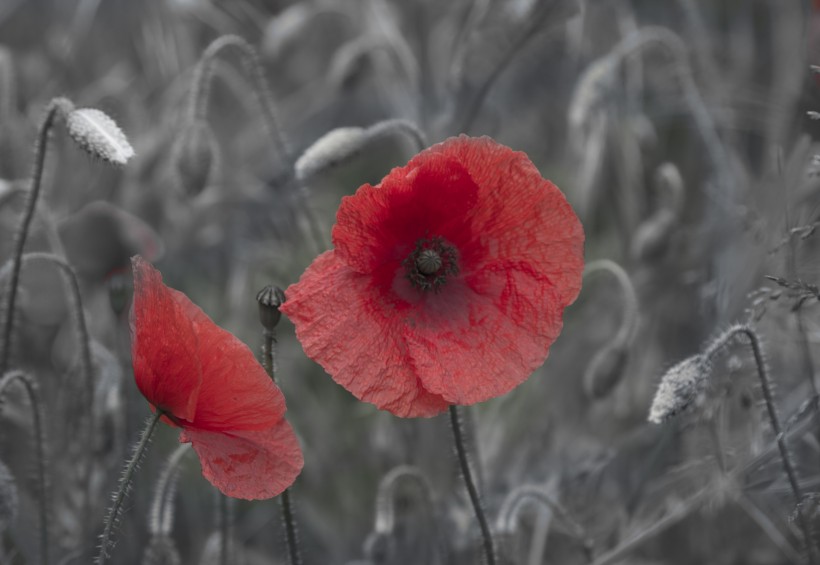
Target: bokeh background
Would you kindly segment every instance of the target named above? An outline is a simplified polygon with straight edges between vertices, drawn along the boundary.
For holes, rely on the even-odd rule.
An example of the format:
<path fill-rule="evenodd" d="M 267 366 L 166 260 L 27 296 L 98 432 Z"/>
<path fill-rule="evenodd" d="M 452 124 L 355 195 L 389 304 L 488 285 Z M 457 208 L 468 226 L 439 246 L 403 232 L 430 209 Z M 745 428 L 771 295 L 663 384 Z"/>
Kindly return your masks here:
<path fill-rule="evenodd" d="M 545 365 L 513 393 L 469 409 L 468 431 L 486 505 L 508 564 L 590 563 L 576 540 L 579 527 L 593 543 L 595 564 L 769 564 L 802 562 L 808 557 L 791 494 L 760 399 L 753 359 L 741 340 L 715 363 L 708 390 L 685 415 L 657 426 L 646 420 L 661 375 L 736 322 L 753 322 L 764 339 L 781 412 L 788 428 L 816 549 L 820 425 L 813 402 L 820 337 L 816 225 L 820 218 L 820 158 L 816 144 L 820 106 L 820 16 L 815 3 L 795 0 L 321 0 L 294 2 L 251 0 L 0 0 L 0 261 L 8 261 L 32 166 L 32 148 L 43 109 L 55 95 L 108 113 L 126 133 L 138 156 L 118 169 L 89 157 L 57 125 L 46 160 L 45 190 L 26 250 L 63 254 L 78 273 L 92 344 L 96 390 L 94 407 L 80 405 L 79 348 L 60 274 L 40 261 L 25 268 L 13 337 L 12 365 L 37 377 L 47 416 L 53 563 L 88 563 L 125 455 L 149 411 L 130 375 L 128 257 L 141 252 L 208 314 L 258 352 L 262 339 L 254 295 L 267 283 L 287 287 L 326 248 L 339 200 L 417 153 L 417 131 L 431 144 L 457 134 L 486 135 L 528 154 L 544 175 L 561 187 L 585 224 L 587 261 L 611 260 L 589 274 Z M 453 455 L 447 417 L 404 421 L 357 401 L 304 355 L 286 319 L 278 327 L 277 371 L 307 462 L 293 492 L 306 564 L 479 564 L 478 530 Z M 0 513 L 0 564 L 37 563 L 38 548 L 30 414 L 25 396 L 9 390 L 0 406 L 0 458 L 12 476 L 0 478 L 0 501 L 14 489 L 17 512 Z M 218 563 L 219 500 L 191 454 L 181 454 L 176 495 L 159 494 L 173 517 L 168 536 L 183 563 Z M 237 34 L 255 48 L 279 127 L 273 138 L 265 125 L 250 69 L 232 51 L 215 58 L 206 119 L 209 165 L 192 172 L 179 163 L 190 125 L 194 71 L 206 46 L 224 34 Z M 163 468 L 176 447 L 176 430 L 161 429 L 142 467 L 117 536 L 113 564 L 161 563 L 144 550 L 158 539 L 148 520 Z M 231 563 L 286 563 L 277 501 L 230 503 Z M 396 119 L 343 158 L 330 158 L 299 178 L 298 158 L 326 133 L 341 127 L 368 127 Z M 89 440 L 76 431 L 80 415 L 91 409 L 100 419 L 91 460 L 77 460 Z M 559 510 L 532 500 L 526 489 L 536 489 L 561 505 Z"/>

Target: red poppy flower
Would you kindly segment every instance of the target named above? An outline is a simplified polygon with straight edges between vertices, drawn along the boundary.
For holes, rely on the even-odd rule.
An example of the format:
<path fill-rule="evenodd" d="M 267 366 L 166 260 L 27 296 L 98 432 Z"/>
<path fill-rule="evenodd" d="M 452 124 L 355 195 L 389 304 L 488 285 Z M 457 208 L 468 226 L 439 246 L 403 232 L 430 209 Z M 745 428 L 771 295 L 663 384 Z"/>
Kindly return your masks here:
<path fill-rule="evenodd" d="M 191 442 L 200 459 L 204 477 L 226 495 L 246 499 L 268 498 L 279 494 L 295 480 L 303 465 L 303 459 L 297 438 L 284 416 L 286 408 L 283 396 L 246 345 L 218 326 L 182 293 L 165 286 L 160 273 L 140 257 L 132 258 L 134 281 L 134 297 L 131 325 L 133 369 L 138 388 L 150 403 L 167 414 L 166 422 L 182 428 L 180 442 Z"/>
<path fill-rule="evenodd" d="M 524 153 L 516 152 L 490 139 L 460 136 L 431 147 L 413 158 L 406 166 L 392 170 L 378 186 L 365 185 L 341 202 L 332 236 L 335 248 L 319 256 L 296 283 L 288 288 L 282 310 L 291 318 L 306 354 L 318 362 L 339 383 L 359 398 L 400 416 L 432 416 L 453 404 L 468 405 L 502 395 L 524 381 L 546 358 L 550 346 L 561 331 L 563 309 L 575 300 L 580 289 L 583 264 L 583 229 L 561 191 L 542 176 Z"/>

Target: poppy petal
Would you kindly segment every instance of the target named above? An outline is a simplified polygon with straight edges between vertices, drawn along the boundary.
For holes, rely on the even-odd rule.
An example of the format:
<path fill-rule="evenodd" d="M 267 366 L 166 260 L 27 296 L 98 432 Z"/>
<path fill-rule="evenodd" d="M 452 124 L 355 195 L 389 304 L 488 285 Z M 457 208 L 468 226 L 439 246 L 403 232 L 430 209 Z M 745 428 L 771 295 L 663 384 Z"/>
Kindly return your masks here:
<path fill-rule="evenodd" d="M 132 341 L 132 358 L 136 383 L 143 396 L 153 405 L 183 420 L 193 420 L 202 383 L 202 373 L 199 358 L 199 345 L 197 336 L 184 308 L 180 306 L 170 289 L 163 284 L 161 274 L 138 255 L 131 259 L 134 278 L 134 296 L 130 322 Z"/>
<path fill-rule="evenodd" d="M 188 420 L 198 428 L 215 431 L 236 430 L 260 430 L 267 429 L 282 418 L 286 410 L 284 397 L 246 345 L 229 332 L 219 327 L 183 293 L 172 289 L 168 289 L 178 306 L 187 314 L 197 338 L 199 359 L 202 369 L 202 382 L 194 418 Z"/>
<path fill-rule="evenodd" d="M 453 404 L 469 405 L 503 395 L 527 379 L 546 359 L 550 345 L 561 332 L 563 307 L 556 292 L 545 278 L 511 264 L 493 269 L 488 269 L 463 281 L 453 281 L 447 292 L 429 298 L 425 308 L 417 310 L 405 332 L 409 353 L 424 388 Z"/>
<path fill-rule="evenodd" d="M 440 236 L 455 244 L 461 243 L 469 226 L 469 211 L 475 206 L 479 189 L 470 177 L 466 169 L 453 159 L 433 153 L 425 153 L 426 157 L 422 163 L 415 161 L 402 168 L 395 168 L 378 186 L 362 185 L 353 196 L 344 197 L 337 214 L 337 222 L 332 231 L 333 242 L 336 250 L 349 266 L 363 274 L 382 269 L 385 263 L 391 263 L 393 269 L 398 268 L 405 257 L 412 251 L 416 241 L 427 236 Z M 393 278 L 389 276 L 385 281 L 388 285 Z"/>
<path fill-rule="evenodd" d="M 481 260 L 471 266 L 480 270 L 484 265 L 498 260 L 526 262 L 536 271 L 547 276 L 564 306 L 571 304 L 580 292 L 583 264 L 583 227 L 561 191 L 549 181 L 544 179 L 525 153 L 511 150 L 488 137 L 474 138 L 459 136 L 433 146 L 430 150 L 453 158 L 462 164 L 479 187 L 479 202 L 472 215 L 473 230 L 483 241 L 492 241 Z"/>
<path fill-rule="evenodd" d="M 319 256 L 301 277 L 300 282 L 286 289 L 287 300 L 281 308 L 296 326 L 297 335 L 307 355 L 317 361 L 336 381 L 358 398 L 403 417 L 432 416 L 445 410 L 448 405 L 440 396 L 430 393 L 421 386 L 402 336 L 403 323 L 395 310 L 403 308 L 402 304 L 384 303 L 374 294 L 369 277 L 356 272 L 345 264 L 335 251 L 328 251 Z"/>
<path fill-rule="evenodd" d="M 299 443 L 289 423 L 284 418 L 268 429 L 225 432 L 218 432 L 186 427 L 180 437 L 180 443 L 190 442 L 199 457 L 204 477 L 227 496 L 250 500 L 270 498 L 279 494 L 291 485 L 303 467 L 303 458 Z"/>

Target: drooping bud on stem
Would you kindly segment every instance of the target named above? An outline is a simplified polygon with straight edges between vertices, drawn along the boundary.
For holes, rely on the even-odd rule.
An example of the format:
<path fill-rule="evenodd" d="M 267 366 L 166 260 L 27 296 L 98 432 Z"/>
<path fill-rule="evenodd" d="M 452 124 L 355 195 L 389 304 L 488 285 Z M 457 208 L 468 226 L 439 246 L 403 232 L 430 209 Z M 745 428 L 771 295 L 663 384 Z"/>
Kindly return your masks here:
<path fill-rule="evenodd" d="M 135 153 L 126 136 L 112 118 L 100 110 L 91 108 L 75 109 L 69 113 L 66 121 L 68 132 L 72 139 L 89 154 L 113 165 L 124 165 Z"/>
<path fill-rule="evenodd" d="M 695 355 L 680 362 L 668 370 L 663 376 L 650 408 L 649 422 L 660 423 L 692 406 L 704 391 L 708 382 L 711 371 L 711 365 L 704 355 Z"/>
<path fill-rule="evenodd" d="M 608 395 L 620 380 L 628 361 L 629 351 L 638 321 L 638 302 L 636 293 L 630 277 L 620 265 L 608 259 L 603 259 L 589 262 L 583 272 L 584 281 L 591 274 L 601 271 L 606 272 L 612 276 L 618 284 L 623 298 L 622 304 L 623 312 L 619 329 L 606 345 L 596 353 L 587 366 L 583 378 L 584 392 L 591 398 L 599 399 Z"/>
<path fill-rule="evenodd" d="M 426 137 L 416 124 L 407 120 L 398 119 L 380 121 L 368 128 L 352 127 L 344 127 L 333 129 L 321 137 L 305 150 L 295 163 L 295 173 L 298 179 L 306 182 L 313 177 L 353 158 L 375 142 L 400 134 L 411 141 L 416 152 L 423 150 L 427 145 Z"/>
<path fill-rule="evenodd" d="M 181 134 L 174 143 L 173 152 L 174 169 L 179 183 L 184 193 L 190 197 L 195 197 L 205 189 L 218 167 L 219 157 L 219 146 L 212 129 L 205 119 L 197 119 L 185 126 Z"/>

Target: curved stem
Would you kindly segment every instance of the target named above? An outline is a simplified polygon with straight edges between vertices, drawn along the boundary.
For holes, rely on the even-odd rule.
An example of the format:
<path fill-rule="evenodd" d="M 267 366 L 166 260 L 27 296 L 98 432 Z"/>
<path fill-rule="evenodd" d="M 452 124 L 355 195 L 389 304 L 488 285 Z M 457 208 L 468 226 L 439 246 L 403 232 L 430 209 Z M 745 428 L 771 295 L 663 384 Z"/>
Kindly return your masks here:
<path fill-rule="evenodd" d="M 792 456 L 787 445 L 780 418 L 774 399 L 773 389 L 762 345 L 756 331 L 748 325 L 734 325 L 711 343 L 704 352 L 704 356 L 709 360 L 720 352 L 738 335 L 745 335 L 749 340 L 757 368 L 758 375 L 771 426 L 773 430 L 783 466 L 796 503 L 798 520 L 803 533 L 810 563 L 817 563 L 814 548 L 812 543 L 808 521 L 805 516 L 802 506 L 804 494 L 800 486 Z"/>
<path fill-rule="evenodd" d="M 233 48 L 239 53 L 243 67 L 252 83 L 269 135 L 278 154 L 288 167 L 292 167 L 292 159 L 280 125 L 256 50 L 244 39 L 235 35 L 225 35 L 214 40 L 205 50 L 195 71 L 194 80 L 194 85 L 191 95 L 191 103 L 189 109 L 192 121 L 205 118 L 207 111 L 210 94 L 210 85 L 213 75 L 211 67 L 214 59 L 223 51 Z"/>
<path fill-rule="evenodd" d="M 10 342 L 13 323 L 13 317 L 19 281 L 23 251 L 41 188 L 47 147 L 50 132 L 57 117 L 65 118 L 73 108 L 73 104 L 66 98 L 55 98 L 50 103 L 47 108 L 45 117 L 39 129 L 35 153 L 35 159 L 31 183 L 26 203 L 25 210 L 15 233 L 12 270 L 3 310 L 4 318 L 2 322 L 2 344 L 0 348 L 0 374 L 4 373 L 8 368 L 10 353 Z"/>
<path fill-rule="evenodd" d="M 134 474 L 144 455 L 157 423 L 164 414 L 161 410 L 158 410 L 149 418 L 138 443 L 134 449 L 132 457 L 127 463 L 120 480 L 119 487 L 113 498 L 113 503 L 107 516 L 100 544 L 98 556 L 95 561 L 95 565 L 104 565 L 109 556 L 108 551 L 112 544 L 111 537 L 122 513 L 122 505 L 130 489 Z"/>
<path fill-rule="evenodd" d="M 38 508 L 40 523 L 40 562 L 44 565 L 49 565 L 49 539 L 48 506 L 45 445 L 46 441 L 43 423 L 42 405 L 36 383 L 32 378 L 22 371 L 17 370 L 6 373 L 0 380 L 0 398 L 6 389 L 13 381 L 19 381 L 23 386 L 31 404 L 35 443 L 35 453 L 37 469 L 37 480 L 40 497 L 38 503 Z"/>
<path fill-rule="evenodd" d="M 152 535 L 170 535 L 173 524 L 173 497 L 175 493 L 180 462 L 189 449 L 189 444 L 181 444 L 170 456 L 157 481 L 154 495 L 149 512 L 148 529 Z"/>
<path fill-rule="evenodd" d="M 707 152 L 712 161 L 715 172 L 730 196 L 734 194 L 734 183 L 731 175 L 727 173 L 727 168 L 732 161 L 717 132 L 716 124 L 705 103 L 694 79 L 685 44 L 675 33 L 663 27 L 655 26 L 647 26 L 622 41 L 610 54 L 617 59 L 621 59 L 654 43 L 664 47 L 678 64 L 675 68 L 681 82 L 684 98 L 692 113 L 699 131 L 708 150 Z"/>
<path fill-rule="evenodd" d="M 369 143 L 384 136 L 399 132 L 403 134 L 413 142 L 417 152 L 421 151 L 427 147 L 427 141 L 426 137 L 419 127 L 414 123 L 408 120 L 400 119 L 392 119 L 388 120 L 384 120 L 375 124 L 367 129 L 368 139 Z"/>
<path fill-rule="evenodd" d="M 504 530 L 512 530 L 513 521 L 520 507 L 528 500 L 534 500 L 548 507 L 564 524 L 572 535 L 581 546 L 588 563 L 594 562 L 594 544 L 586 531 L 569 513 L 565 508 L 548 493 L 542 489 L 532 485 L 524 485 L 512 491 L 505 500 L 499 512 L 499 523 L 503 524 Z"/>
<path fill-rule="evenodd" d="M 450 405 L 449 412 L 457 455 L 462 473 L 482 534 L 486 565 L 496 565 L 497 561 L 494 543 L 484 509 L 471 471 L 464 441 L 462 424 L 458 406 Z"/>
<path fill-rule="evenodd" d="M 491 88 L 503 71 L 515 57 L 541 29 L 541 25 L 551 19 L 563 21 L 560 17 L 566 3 L 558 2 L 538 2 L 529 17 L 524 29 L 514 37 L 510 46 L 484 80 L 475 91 L 474 95 L 460 106 L 464 108 L 459 119 L 457 115 L 453 117 L 457 125 L 456 131 L 462 133 L 468 133 Z"/>
<path fill-rule="evenodd" d="M 286 542 L 288 553 L 289 565 L 301 565 L 302 561 L 297 532 L 296 523 L 289 487 L 283 491 L 280 497 L 282 511 L 282 515 L 285 528 Z M 272 380 L 276 383 L 274 368 L 275 364 L 274 357 L 274 348 L 276 341 L 274 330 L 265 329 L 263 332 L 264 341 L 263 350 L 263 366 Z"/>
<path fill-rule="evenodd" d="M 80 289 L 76 273 L 69 263 L 63 258 L 55 254 L 42 252 L 24 253 L 21 258 L 21 269 L 31 261 L 44 261 L 50 263 L 59 269 L 63 277 L 65 290 L 70 307 L 80 354 L 80 369 L 83 380 L 86 407 L 89 407 L 88 414 L 90 421 L 89 429 L 93 431 L 93 411 L 89 408 L 93 406 L 94 385 L 93 368 L 89 333 L 83 309 Z M 10 266 L 8 262 L 0 271 L 0 281 L 8 276 Z"/>
<path fill-rule="evenodd" d="M 623 317 L 621 324 L 617 333 L 610 343 L 624 344 L 628 342 L 631 337 L 637 323 L 638 311 L 638 305 L 636 293 L 630 277 L 622 267 L 612 260 L 606 259 L 590 261 L 583 270 L 583 278 L 597 271 L 605 271 L 613 275 L 620 287 L 624 298 Z"/>
<path fill-rule="evenodd" d="M 264 74 L 257 52 L 247 41 L 237 35 L 225 35 L 214 40 L 205 50 L 195 71 L 189 107 L 190 119 L 192 123 L 206 117 L 210 92 L 210 87 L 213 76 L 213 63 L 220 53 L 232 48 L 238 51 L 244 69 L 250 79 L 262 113 L 264 121 L 275 151 L 288 173 L 288 180 L 295 183 L 295 189 L 307 221 L 317 252 L 323 251 L 323 241 L 318 221 L 309 205 L 305 189 L 301 182 L 295 177 L 294 166 L 294 159 L 284 135 Z"/>

